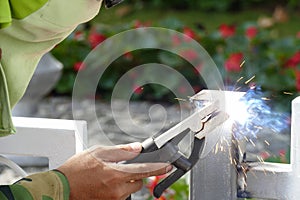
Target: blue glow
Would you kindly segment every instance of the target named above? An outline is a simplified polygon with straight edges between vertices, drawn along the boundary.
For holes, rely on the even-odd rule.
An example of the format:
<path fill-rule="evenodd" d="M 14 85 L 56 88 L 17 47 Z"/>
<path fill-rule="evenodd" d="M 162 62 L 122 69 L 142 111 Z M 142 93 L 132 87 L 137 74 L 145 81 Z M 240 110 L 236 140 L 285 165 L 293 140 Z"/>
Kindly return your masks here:
<path fill-rule="evenodd" d="M 233 129 L 233 135 L 237 138 L 245 137 L 249 139 L 253 138 L 257 138 L 263 129 L 267 129 L 273 133 L 280 133 L 288 128 L 289 128 L 289 115 L 287 114 L 274 112 L 269 105 L 268 106 L 269 101 L 263 98 L 263 93 L 259 87 L 251 87 L 246 93 L 240 100 L 239 103 L 241 103 L 237 110 L 234 118 L 235 122 Z"/>

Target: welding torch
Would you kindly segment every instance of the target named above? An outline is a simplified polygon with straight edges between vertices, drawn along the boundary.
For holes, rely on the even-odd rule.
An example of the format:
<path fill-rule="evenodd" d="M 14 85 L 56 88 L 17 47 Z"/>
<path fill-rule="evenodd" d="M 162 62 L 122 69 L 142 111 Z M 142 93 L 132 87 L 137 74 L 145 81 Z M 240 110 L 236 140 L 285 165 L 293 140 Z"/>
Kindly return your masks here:
<path fill-rule="evenodd" d="M 142 142 L 142 151 L 137 157 L 125 163 L 141 163 L 158 162 L 171 163 L 177 169 L 169 175 L 154 187 L 153 194 L 158 199 L 164 191 L 185 174 L 196 164 L 205 146 L 205 141 L 206 135 L 227 119 L 226 113 L 218 110 L 218 102 L 211 102 L 197 110 L 187 118 L 177 124 L 165 132 L 151 137 Z M 178 145 L 191 131 L 194 135 L 193 147 L 189 157 L 186 157 L 179 149 Z M 131 200 L 131 195 L 126 199 Z"/>

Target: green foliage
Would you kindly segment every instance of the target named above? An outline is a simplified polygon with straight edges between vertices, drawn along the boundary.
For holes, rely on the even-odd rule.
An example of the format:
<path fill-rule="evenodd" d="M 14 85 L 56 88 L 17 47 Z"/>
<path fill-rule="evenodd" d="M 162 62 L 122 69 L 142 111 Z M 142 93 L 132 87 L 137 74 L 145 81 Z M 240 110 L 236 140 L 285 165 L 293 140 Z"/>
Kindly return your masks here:
<path fill-rule="evenodd" d="M 185 179 L 179 179 L 176 183 L 171 186 L 171 189 L 175 191 L 176 191 L 174 196 L 174 200 L 177 200 L 188 199 L 189 195 L 189 186 L 186 181 Z"/>
<path fill-rule="evenodd" d="M 143 7 L 152 7 L 160 9 L 170 8 L 179 10 L 188 9 L 192 9 L 200 11 L 240 11 L 246 9 L 253 8 L 268 9 L 274 6 L 274 0 L 249 0 L 245 1 L 241 0 L 221 0 L 223 1 L 217 0 L 174 0 L 170 1 L 156 0 L 128 0 L 124 2 L 130 5 L 138 5 L 143 4 Z M 296 9 L 300 7 L 300 4 L 298 0 L 280 0 L 275 2 L 278 5 L 286 6 L 292 9 Z"/>
<path fill-rule="evenodd" d="M 185 177 L 183 177 L 176 181 L 171 187 L 164 191 L 164 192 L 160 198 L 158 199 L 154 198 L 152 195 L 153 190 L 156 185 L 165 177 L 156 176 L 154 177 L 148 178 L 146 182 L 146 186 L 149 190 L 149 196 L 148 200 L 177 200 L 188 199 L 189 197 L 189 185 Z"/>
<path fill-rule="evenodd" d="M 195 27 L 186 27 L 179 20 L 173 19 L 167 19 L 152 25 L 170 28 L 183 33 L 200 43 L 209 53 L 217 65 L 223 77 L 226 86 L 234 86 L 234 89 L 247 90 L 249 85 L 254 83 L 262 87 L 263 90 L 268 92 L 268 97 L 275 98 L 280 103 L 278 107 L 283 110 L 288 110 L 290 106 L 286 106 L 286 102 L 291 100 L 299 93 L 300 87 L 300 36 L 280 38 L 275 35 L 272 27 L 264 27 L 254 22 L 249 22 L 238 25 L 233 25 L 223 24 L 216 30 L 210 33 L 205 32 Z M 87 27 L 81 26 L 68 38 L 59 45 L 53 49 L 52 53 L 64 64 L 63 75 L 59 83 L 56 87 L 55 92 L 61 94 L 71 94 L 74 81 L 78 70 L 83 70 L 87 66 L 79 67 L 81 63 L 94 46 L 100 43 L 106 38 L 128 29 L 149 26 L 148 22 L 135 21 L 135 22 L 127 24 L 115 26 L 97 26 Z M 184 59 L 177 55 L 161 50 L 151 49 L 129 52 L 114 61 L 105 72 L 100 80 L 97 92 L 104 98 L 110 98 L 111 93 L 115 85 L 121 76 L 136 66 L 148 63 L 160 63 L 171 67 L 176 70 L 185 77 L 194 88 L 195 92 L 205 88 L 202 78 L 195 70 L 193 66 Z M 163 100 L 169 102 L 174 102 L 174 96 L 169 89 L 155 84 L 144 86 L 141 88 L 136 88 L 142 80 L 149 78 L 149 72 L 146 71 L 132 78 L 128 85 L 135 90 L 132 98 L 138 100 Z M 185 88 L 181 88 L 181 84 L 177 77 L 170 76 L 163 79 L 174 89 L 180 92 L 182 98 L 186 98 Z M 165 42 L 163 41 L 156 41 L 160 38 L 149 38 L 149 40 L 143 42 Z M 188 49 L 184 52 L 188 56 L 193 56 L 193 52 Z"/>
<path fill-rule="evenodd" d="M 283 150 L 282 151 L 284 152 L 280 152 L 279 155 L 274 155 L 269 157 L 263 160 L 266 162 L 277 163 L 288 163 L 286 164 L 290 163 L 290 148 L 288 148 L 287 151 Z"/>

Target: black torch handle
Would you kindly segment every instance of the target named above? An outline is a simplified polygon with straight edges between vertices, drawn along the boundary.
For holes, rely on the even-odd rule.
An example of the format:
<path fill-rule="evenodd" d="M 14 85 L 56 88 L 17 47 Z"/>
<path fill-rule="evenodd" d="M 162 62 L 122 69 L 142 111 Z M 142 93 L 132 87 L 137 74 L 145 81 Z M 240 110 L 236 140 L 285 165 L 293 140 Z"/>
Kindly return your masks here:
<path fill-rule="evenodd" d="M 194 146 L 190 156 L 188 159 L 182 156 L 174 162 L 172 164 L 177 167 L 177 170 L 168 176 L 163 180 L 154 188 L 153 195 L 157 198 L 159 198 L 166 189 L 168 188 L 179 179 L 196 164 L 199 159 L 200 153 L 202 150 L 205 143 L 204 144 L 204 139 L 199 140 L 198 138 L 195 138 L 194 142 Z"/>
<path fill-rule="evenodd" d="M 158 149 L 152 138 L 149 138 L 142 142 L 142 149 L 139 155 L 133 159 L 131 160 L 126 161 L 125 164 L 136 163 L 142 163 L 153 162 L 153 160 L 156 160 L 157 154 L 150 152 L 154 152 L 158 150 Z"/>
<path fill-rule="evenodd" d="M 177 169 L 176 171 L 171 174 L 162 181 L 157 185 L 155 187 L 153 191 L 153 195 L 158 199 L 167 188 L 168 188 L 179 179 L 187 172 L 181 169 Z"/>
<path fill-rule="evenodd" d="M 142 150 L 140 154 L 135 158 L 131 160 L 125 162 L 126 164 L 133 163 L 143 163 L 148 162 L 152 160 L 153 160 L 153 155 L 149 154 L 149 155 L 142 154 L 145 153 L 153 152 L 157 150 L 159 150 L 158 149 L 152 138 L 149 138 L 142 142 Z M 131 200 L 131 195 L 125 199 L 127 200 Z"/>

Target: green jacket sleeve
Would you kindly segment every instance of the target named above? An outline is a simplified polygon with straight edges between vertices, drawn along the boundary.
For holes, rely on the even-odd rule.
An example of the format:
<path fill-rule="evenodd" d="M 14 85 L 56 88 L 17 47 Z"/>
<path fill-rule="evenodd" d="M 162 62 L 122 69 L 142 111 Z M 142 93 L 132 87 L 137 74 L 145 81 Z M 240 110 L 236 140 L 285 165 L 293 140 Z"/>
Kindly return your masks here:
<path fill-rule="evenodd" d="M 18 181 L 12 185 L 0 186 L 0 199 L 3 200 L 68 200 L 70 191 L 68 182 L 66 178 L 63 174 L 58 171 L 49 171 L 47 172 L 39 173 L 29 176 Z"/>
<path fill-rule="evenodd" d="M 0 136 L 5 136 L 15 132 L 11 117 L 11 109 L 20 99 L 23 95 L 38 63 L 41 57 L 63 40 L 76 28 L 78 24 L 88 21 L 97 15 L 103 0 L 74 0 L 70 1 L 54 0 L 0 0 Z M 67 200 L 69 197 L 69 186 L 67 180 L 64 175 L 57 171 L 49 171 L 47 172 L 34 174 L 23 179 L 12 185 L 0 186 L 0 200 Z"/>
<path fill-rule="evenodd" d="M 15 133 L 15 129 L 14 127 L 10 115 L 11 117 L 11 111 L 9 97 L 7 89 L 7 87 L 5 75 L 2 68 L 1 63 L 0 64 L 0 107 L 0 136 L 5 136 L 12 133 Z"/>
<path fill-rule="evenodd" d="M 22 19 L 26 17 L 40 8 L 48 1 L 46 0 L 0 0 L 0 28 L 4 28 L 10 25 L 11 25 L 12 21 L 13 18 L 18 19 Z"/>
<path fill-rule="evenodd" d="M 1 23 L 1 15 L 3 20 L 5 18 L 2 5 L 6 5 L 7 13 L 11 12 L 12 19 L 8 27 L 0 29 L 0 50 L 1 48 L 0 62 L 0 136 L 5 136 L 10 133 L 14 133 L 15 130 L 11 121 L 10 109 L 21 99 L 28 85 L 36 67 L 42 56 L 49 51 L 64 39 L 76 28 L 78 24 L 88 21 L 98 14 L 103 0 L 73 0 L 71 4 L 70 1 L 54 0 L 0 0 L 0 25 Z M 27 1 L 32 1 L 37 2 L 35 6 Z M 8 1 L 10 8 L 7 8 Z M 74 15 L 75 12 L 79 14 Z"/>

